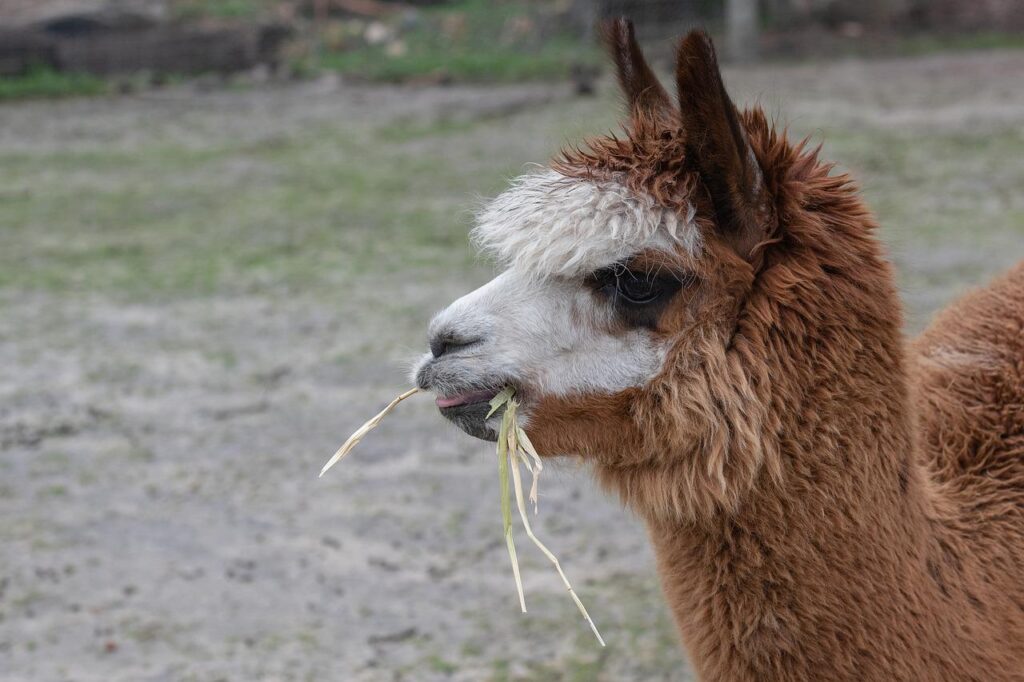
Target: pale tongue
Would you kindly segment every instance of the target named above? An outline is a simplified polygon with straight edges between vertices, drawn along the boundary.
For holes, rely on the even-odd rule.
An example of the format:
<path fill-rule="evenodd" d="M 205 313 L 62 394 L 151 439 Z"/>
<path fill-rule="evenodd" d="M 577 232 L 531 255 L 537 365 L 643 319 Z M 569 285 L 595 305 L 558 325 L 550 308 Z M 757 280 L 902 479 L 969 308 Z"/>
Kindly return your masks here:
<path fill-rule="evenodd" d="M 438 396 L 435 401 L 438 408 L 444 408 L 489 400 L 495 396 L 497 391 L 491 390 L 482 390 L 449 397 L 442 397 Z"/>

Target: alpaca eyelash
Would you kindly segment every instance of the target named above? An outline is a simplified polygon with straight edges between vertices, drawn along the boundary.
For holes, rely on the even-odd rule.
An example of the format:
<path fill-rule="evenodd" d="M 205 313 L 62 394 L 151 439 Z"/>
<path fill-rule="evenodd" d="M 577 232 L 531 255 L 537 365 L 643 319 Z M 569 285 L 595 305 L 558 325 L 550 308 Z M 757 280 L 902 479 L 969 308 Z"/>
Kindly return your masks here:
<path fill-rule="evenodd" d="M 665 287 L 678 289 L 696 284 L 699 280 L 695 274 L 690 271 L 682 271 L 669 268 L 663 264 L 659 264 L 655 270 L 638 270 L 630 269 L 624 262 L 619 262 L 600 269 L 587 276 L 584 281 L 595 290 L 614 294 L 618 281 L 624 277 L 628 276 L 635 280 L 644 279 L 655 282 L 671 282 L 670 286 Z"/>
<path fill-rule="evenodd" d="M 665 289 L 657 277 L 649 273 L 638 274 L 632 271 L 627 270 L 617 276 L 615 282 L 616 294 L 616 300 L 622 300 L 632 305 L 644 305 L 655 302 L 661 295 Z M 631 291 L 634 285 L 639 285 L 641 293 Z"/>

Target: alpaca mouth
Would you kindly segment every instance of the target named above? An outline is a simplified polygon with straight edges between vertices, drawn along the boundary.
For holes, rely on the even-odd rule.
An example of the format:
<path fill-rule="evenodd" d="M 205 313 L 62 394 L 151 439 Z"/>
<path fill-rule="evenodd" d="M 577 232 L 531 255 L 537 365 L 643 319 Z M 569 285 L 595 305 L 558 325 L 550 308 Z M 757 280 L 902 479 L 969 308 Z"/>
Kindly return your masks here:
<path fill-rule="evenodd" d="M 487 389 L 466 392 L 449 396 L 437 396 L 435 401 L 437 406 L 442 410 L 485 402 L 489 403 L 498 393 L 500 389 Z"/>
<path fill-rule="evenodd" d="M 490 402 L 505 386 L 512 383 L 507 379 L 470 363 L 454 361 L 429 354 L 422 358 L 413 371 L 413 380 L 420 389 L 434 393 L 436 405 L 443 416 L 471 436 L 493 442 L 498 439 L 498 429 L 503 407 L 488 417 Z"/>
<path fill-rule="evenodd" d="M 498 435 L 497 428 L 487 423 L 493 419 L 500 418 L 501 408 L 488 420 L 488 414 L 491 410 L 490 402 L 499 392 L 500 388 L 474 390 L 443 396 L 438 396 L 435 401 L 442 415 L 469 435 L 488 441 L 496 441 Z"/>

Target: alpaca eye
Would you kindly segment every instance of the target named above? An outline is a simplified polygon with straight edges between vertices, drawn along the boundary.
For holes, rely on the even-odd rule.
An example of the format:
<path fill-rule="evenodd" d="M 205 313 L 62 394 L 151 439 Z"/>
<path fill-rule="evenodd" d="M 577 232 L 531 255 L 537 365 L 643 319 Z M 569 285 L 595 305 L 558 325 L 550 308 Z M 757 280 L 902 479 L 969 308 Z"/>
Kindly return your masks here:
<path fill-rule="evenodd" d="M 618 296 L 630 303 L 639 304 L 649 303 L 658 297 L 662 291 L 659 280 L 645 275 L 638 275 L 627 270 L 616 277 L 616 289 Z"/>

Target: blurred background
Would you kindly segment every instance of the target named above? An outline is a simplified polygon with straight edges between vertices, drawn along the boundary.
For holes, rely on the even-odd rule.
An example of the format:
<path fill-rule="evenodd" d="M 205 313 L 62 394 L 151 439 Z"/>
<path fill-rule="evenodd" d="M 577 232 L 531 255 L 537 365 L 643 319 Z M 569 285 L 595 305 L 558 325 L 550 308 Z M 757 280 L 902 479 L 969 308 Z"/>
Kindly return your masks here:
<path fill-rule="evenodd" d="M 544 558 L 520 543 L 529 615 L 519 614 L 501 532 L 496 468 L 491 448 L 445 425 L 428 399 L 412 399 L 323 480 L 316 473 L 341 440 L 407 385 L 407 362 L 425 348 L 425 325 L 433 312 L 494 274 L 466 243 L 471 208 L 533 162 L 545 162 L 562 144 L 614 129 L 620 112 L 612 78 L 595 43 L 594 23 L 605 15 L 631 15 L 654 62 L 668 75 L 673 37 L 697 25 L 710 27 L 727 59 L 726 80 L 737 102 L 764 106 L 791 135 L 824 143 L 824 156 L 856 175 L 879 218 L 904 291 L 908 332 L 915 332 L 952 297 L 1024 256 L 1024 5 L 1018 0 L 448 0 L 0 0 L 0 680 L 688 680 L 686 664 L 661 597 L 642 525 L 595 489 L 586 470 L 568 462 L 545 471 L 537 531 L 555 550 L 610 646 L 600 650 Z"/>

